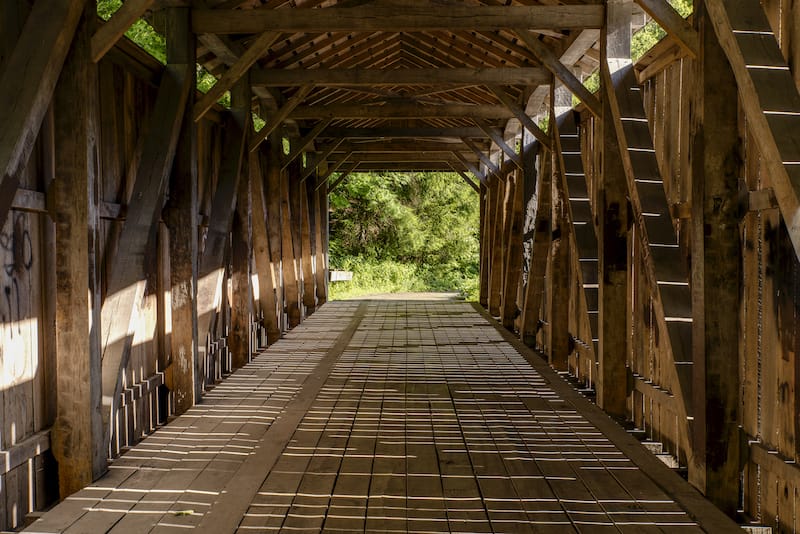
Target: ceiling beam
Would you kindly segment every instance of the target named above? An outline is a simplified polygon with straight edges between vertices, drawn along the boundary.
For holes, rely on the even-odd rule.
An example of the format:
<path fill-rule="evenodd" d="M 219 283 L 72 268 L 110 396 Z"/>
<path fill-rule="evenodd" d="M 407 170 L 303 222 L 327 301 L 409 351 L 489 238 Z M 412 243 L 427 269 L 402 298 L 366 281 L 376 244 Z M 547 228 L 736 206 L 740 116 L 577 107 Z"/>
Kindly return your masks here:
<path fill-rule="evenodd" d="M 319 137 L 327 138 L 348 138 L 352 139 L 367 138 L 448 138 L 460 141 L 462 137 L 478 138 L 486 136 L 480 128 L 474 127 L 400 127 L 382 126 L 370 128 L 327 128 Z"/>
<path fill-rule="evenodd" d="M 397 102 L 383 105 L 344 104 L 309 106 L 295 108 L 287 117 L 295 119 L 329 118 L 336 119 L 363 119 L 386 118 L 404 119 L 423 118 L 459 118 L 508 119 L 515 116 L 506 106 L 498 105 L 477 105 L 456 103 L 439 105 L 422 105 L 412 102 Z"/>
<path fill-rule="evenodd" d="M 603 23 L 604 7 L 599 4 L 582 5 L 496 6 L 407 6 L 400 10 L 395 7 L 365 6 L 342 9 L 317 9 L 313 11 L 301 9 L 214 10 L 208 9 L 197 9 L 193 11 L 192 21 L 194 33 L 238 34 L 277 31 L 296 33 L 320 33 L 340 31 L 374 32 L 381 31 L 393 32 L 447 30 L 542 29 L 568 29 L 599 28 Z"/>
<path fill-rule="evenodd" d="M 374 69 L 254 69 L 251 75 L 251 83 L 256 86 L 273 86 L 277 87 L 298 86 L 310 83 L 321 86 L 432 85 L 450 84 L 455 85 L 471 84 L 516 85 L 534 86 L 550 82 L 550 75 L 546 69 L 535 68 L 430 68 L 382 70 Z"/>

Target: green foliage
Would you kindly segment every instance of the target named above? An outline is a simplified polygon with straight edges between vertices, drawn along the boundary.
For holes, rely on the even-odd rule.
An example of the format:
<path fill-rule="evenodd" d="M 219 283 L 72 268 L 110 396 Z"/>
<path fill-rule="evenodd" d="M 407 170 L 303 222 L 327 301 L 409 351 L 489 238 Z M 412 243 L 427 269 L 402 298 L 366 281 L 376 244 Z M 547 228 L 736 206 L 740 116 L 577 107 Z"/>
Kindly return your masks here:
<path fill-rule="evenodd" d="M 159 34 L 144 19 L 139 19 L 129 28 L 125 35 L 134 42 L 163 64 L 166 64 L 166 45 L 164 37 Z M 122 0 L 97 0 L 97 11 L 99 16 L 104 20 L 108 20 L 122 5 Z"/>
<path fill-rule="evenodd" d="M 451 173 L 390 173 L 374 174 L 359 173 L 350 175 L 330 196 L 330 259 L 332 268 L 354 271 L 354 282 L 333 284 L 333 295 L 375 293 L 399 291 L 436 291 L 455 290 L 470 295 L 475 293 L 477 286 L 479 209 L 477 195 L 462 183 L 460 177 Z"/>

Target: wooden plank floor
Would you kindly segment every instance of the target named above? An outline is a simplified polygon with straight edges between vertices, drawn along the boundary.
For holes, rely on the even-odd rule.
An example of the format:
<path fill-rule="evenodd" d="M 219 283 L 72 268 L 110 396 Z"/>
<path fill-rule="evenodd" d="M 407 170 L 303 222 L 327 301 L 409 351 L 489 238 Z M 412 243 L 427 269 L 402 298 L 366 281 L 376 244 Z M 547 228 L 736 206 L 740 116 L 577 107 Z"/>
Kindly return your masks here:
<path fill-rule="evenodd" d="M 266 532 L 679 532 L 721 531 L 699 522 L 704 517 L 719 519 L 715 511 L 681 481 L 663 484 L 663 472 L 646 474 L 632 457 L 648 454 L 627 442 L 623 431 L 587 412 L 588 403 L 566 392 L 567 384 L 546 369 L 536 368 L 485 318 L 467 303 L 441 301 L 382 300 L 330 303 L 212 391 L 201 404 L 152 435 L 113 464 L 107 476 L 58 505 L 27 529 L 32 532 L 118 533 L 211 532 L 261 533 Z M 692 509 L 689 514 L 661 487 L 675 487 Z"/>

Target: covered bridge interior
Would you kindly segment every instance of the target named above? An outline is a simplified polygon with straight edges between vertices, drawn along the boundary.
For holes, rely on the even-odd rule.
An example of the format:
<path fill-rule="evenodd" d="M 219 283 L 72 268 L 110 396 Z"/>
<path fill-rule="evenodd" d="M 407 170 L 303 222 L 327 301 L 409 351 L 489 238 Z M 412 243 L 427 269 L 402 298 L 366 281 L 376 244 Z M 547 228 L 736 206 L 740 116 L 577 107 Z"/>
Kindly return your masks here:
<path fill-rule="evenodd" d="M 472 187 L 481 200 L 480 305 L 503 326 L 506 342 L 528 345 L 631 434 L 658 446 L 659 456 L 730 519 L 787 533 L 800 529 L 800 374 L 798 316 L 800 297 L 800 7 L 787 0 L 697 0 L 687 19 L 664 0 L 127 0 L 104 22 L 93 0 L 4 0 L 0 5 L 0 404 L 0 529 L 18 528 L 101 477 L 134 446 L 168 421 L 210 401 L 223 378 L 254 361 L 277 361 L 318 342 L 338 357 L 346 347 L 321 341 L 326 331 L 345 335 L 349 318 L 371 309 L 386 320 L 400 309 L 327 303 L 328 191 L 355 171 L 453 171 L 455 187 Z M 144 17 L 167 42 L 164 62 L 154 59 L 122 35 Z M 667 36 L 634 63 L 631 57 L 631 33 L 651 18 Z M 433 327 L 451 310 L 408 304 L 403 313 Z M 207 93 L 196 90 L 198 71 L 218 78 Z M 703 529 L 720 532 L 734 523 L 695 520 Z M 682 505 L 701 497 L 684 488 Z"/>

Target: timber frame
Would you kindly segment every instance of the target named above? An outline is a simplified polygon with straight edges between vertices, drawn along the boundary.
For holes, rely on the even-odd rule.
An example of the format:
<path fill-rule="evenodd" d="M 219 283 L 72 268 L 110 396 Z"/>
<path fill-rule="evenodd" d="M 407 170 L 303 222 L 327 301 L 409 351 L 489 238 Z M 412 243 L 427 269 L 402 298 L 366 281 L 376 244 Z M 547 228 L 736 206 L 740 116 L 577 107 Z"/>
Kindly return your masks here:
<path fill-rule="evenodd" d="M 517 0 L 129 0 L 107 21 L 99 20 L 93 0 L 4 0 L 0 5 L 0 286 L 0 382 L 1 529 L 17 528 L 25 515 L 67 496 L 107 471 L 108 462 L 166 420 L 195 406 L 219 380 L 316 311 L 328 298 L 328 195 L 352 173 L 378 171 L 451 172 L 454 187 L 471 187 L 480 202 L 480 304 L 558 370 L 572 377 L 611 416 L 663 450 L 699 490 L 732 517 L 789 530 L 800 501 L 800 243 L 800 8 L 787 0 L 696 0 L 694 14 L 685 20 L 664 0 L 551 1 Z M 123 37 L 137 19 L 144 18 L 167 40 L 163 65 Z M 659 22 L 668 36 L 635 63 L 631 60 L 631 34 L 647 17 Z M 207 95 L 194 91 L 198 64 L 218 79 Z M 601 89 L 592 94 L 582 82 L 596 71 Z M 217 103 L 228 92 L 230 107 Z"/>

